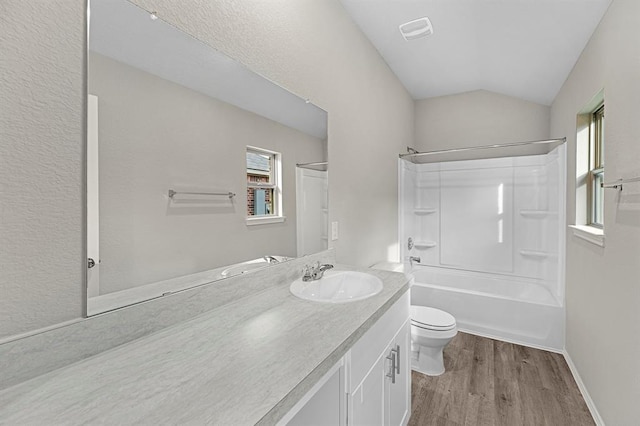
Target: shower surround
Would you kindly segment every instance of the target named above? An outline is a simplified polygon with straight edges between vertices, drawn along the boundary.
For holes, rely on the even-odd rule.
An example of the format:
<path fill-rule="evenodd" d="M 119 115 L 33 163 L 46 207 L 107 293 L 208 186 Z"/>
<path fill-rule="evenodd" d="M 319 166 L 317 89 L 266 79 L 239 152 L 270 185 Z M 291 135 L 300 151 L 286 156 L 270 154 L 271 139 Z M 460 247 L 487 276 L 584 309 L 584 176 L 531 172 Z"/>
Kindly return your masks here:
<path fill-rule="evenodd" d="M 469 150 L 448 156 L 447 161 L 434 162 L 417 156 L 401 156 L 415 161 L 399 160 L 400 203 L 400 242 L 405 269 L 415 276 L 415 284 L 412 288 L 412 304 L 435 307 L 449 312 L 454 315 L 461 330 L 536 347 L 559 351 L 564 348 L 564 281 L 566 145 L 561 143 L 547 153 L 521 156 L 518 151 L 531 152 L 530 146 L 510 147 L 510 157 L 486 158 L 488 150 L 483 151 L 481 159 L 472 159 L 476 152 Z"/>

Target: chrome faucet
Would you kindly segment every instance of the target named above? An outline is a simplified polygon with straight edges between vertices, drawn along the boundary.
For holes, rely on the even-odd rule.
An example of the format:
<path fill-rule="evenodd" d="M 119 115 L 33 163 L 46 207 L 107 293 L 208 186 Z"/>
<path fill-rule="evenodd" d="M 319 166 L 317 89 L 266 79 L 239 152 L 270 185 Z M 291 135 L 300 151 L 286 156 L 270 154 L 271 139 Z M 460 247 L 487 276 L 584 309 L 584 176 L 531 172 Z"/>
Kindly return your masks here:
<path fill-rule="evenodd" d="M 265 255 L 267 256 L 263 256 L 263 258 L 268 264 L 272 264 L 279 263 L 279 261 L 276 257 L 269 255 Z"/>
<path fill-rule="evenodd" d="M 413 266 L 413 262 L 420 263 L 422 258 L 414 256 L 409 256 L 410 267 L 411 266 Z"/>
<path fill-rule="evenodd" d="M 325 264 L 321 265 L 317 261 L 316 264 L 311 266 L 305 265 L 303 273 L 302 281 L 307 282 L 315 280 L 318 280 L 322 278 L 325 271 L 334 267 L 334 266 L 330 264 Z"/>

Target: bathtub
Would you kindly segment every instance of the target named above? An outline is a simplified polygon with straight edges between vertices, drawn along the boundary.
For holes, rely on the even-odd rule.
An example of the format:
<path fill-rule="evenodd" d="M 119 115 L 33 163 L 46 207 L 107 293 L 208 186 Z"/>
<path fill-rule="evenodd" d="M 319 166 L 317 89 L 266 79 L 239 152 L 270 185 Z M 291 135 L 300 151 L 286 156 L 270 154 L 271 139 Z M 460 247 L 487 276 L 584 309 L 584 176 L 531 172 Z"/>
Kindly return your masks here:
<path fill-rule="evenodd" d="M 437 267 L 415 266 L 409 271 L 415 280 L 411 290 L 411 304 L 434 307 L 448 312 L 455 316 L 459 330 L 501 340 L 553 351 L 562 351 L 564 347 L 565 316 L 563 302 L 558 296 L 553 294 L 541 281 L 507 276 Z"/>

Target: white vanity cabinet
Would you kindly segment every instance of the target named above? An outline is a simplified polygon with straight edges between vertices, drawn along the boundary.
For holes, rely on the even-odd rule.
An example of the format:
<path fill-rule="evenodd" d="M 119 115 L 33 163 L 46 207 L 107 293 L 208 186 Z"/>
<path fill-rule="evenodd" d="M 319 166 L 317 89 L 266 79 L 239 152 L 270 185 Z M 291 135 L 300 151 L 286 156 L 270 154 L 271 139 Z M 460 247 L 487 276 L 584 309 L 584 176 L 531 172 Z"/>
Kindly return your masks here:
<path fill-rule="evenodd" d="M 278 424 L 297 425 L 387 425 L 398 426 L 407 424 L 410 416 L 411 389 L 410 372 L 410 346 L 409 295 L 407 291 L 350 349 L 345 355 L 299 402 Z"/>
<path fill-rule="evenodd" d="M 345 387 L 345 365 L 343 357 L 298 403 L 285 417 L 278 422 L 278 425 L 297 426 L 322 425 L 329 425 L 342 426 L 346 425 L 346 400 L 344 391 Z"/>
<path fill-rule="evenodd" d="M 410 373 L 410 342 L 409 299 L 407 293 L 387 311 L 379 321 L 356 343 L 347 356 L 348 376 L 347 405 L 348 409 L 349 425 L 407 425 L 410 413 L 411 390 Z"/>
<path fill-rule="evenodd" d="M 411 410 L 410 402 L 411 402 L 411 363 L 410 352 L 411 348 L 410 335 L 410 323 L 408 319 L 397 334 L 388 350 L 396 350 L 398 366 L 396 365 L 395 381 L 389 380 L 386 376 L 385 401 L 385 424 L 394 425 L 406 425 L 409 419 Z"/>

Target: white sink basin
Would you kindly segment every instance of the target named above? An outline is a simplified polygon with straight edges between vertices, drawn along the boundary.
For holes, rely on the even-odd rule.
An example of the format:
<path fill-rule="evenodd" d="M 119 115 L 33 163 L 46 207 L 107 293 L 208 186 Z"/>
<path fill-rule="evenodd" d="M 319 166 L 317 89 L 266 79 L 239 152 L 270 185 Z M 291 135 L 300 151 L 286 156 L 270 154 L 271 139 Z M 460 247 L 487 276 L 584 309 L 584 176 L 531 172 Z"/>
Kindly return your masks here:
<path fill-rule="evenodd" d="M 319 302 L 330 303 L 344 303 L 362 300 L 380 293 L 383 288 L 382 280 L 372 275 L 366 273 L 350 271 L 335 271 L 331 270 L 326 272 L 322 278 L 318 280 L 305 282 L 300 278 L 292 283 L 289 290 L 296 296 L 303 299 Z"/>

